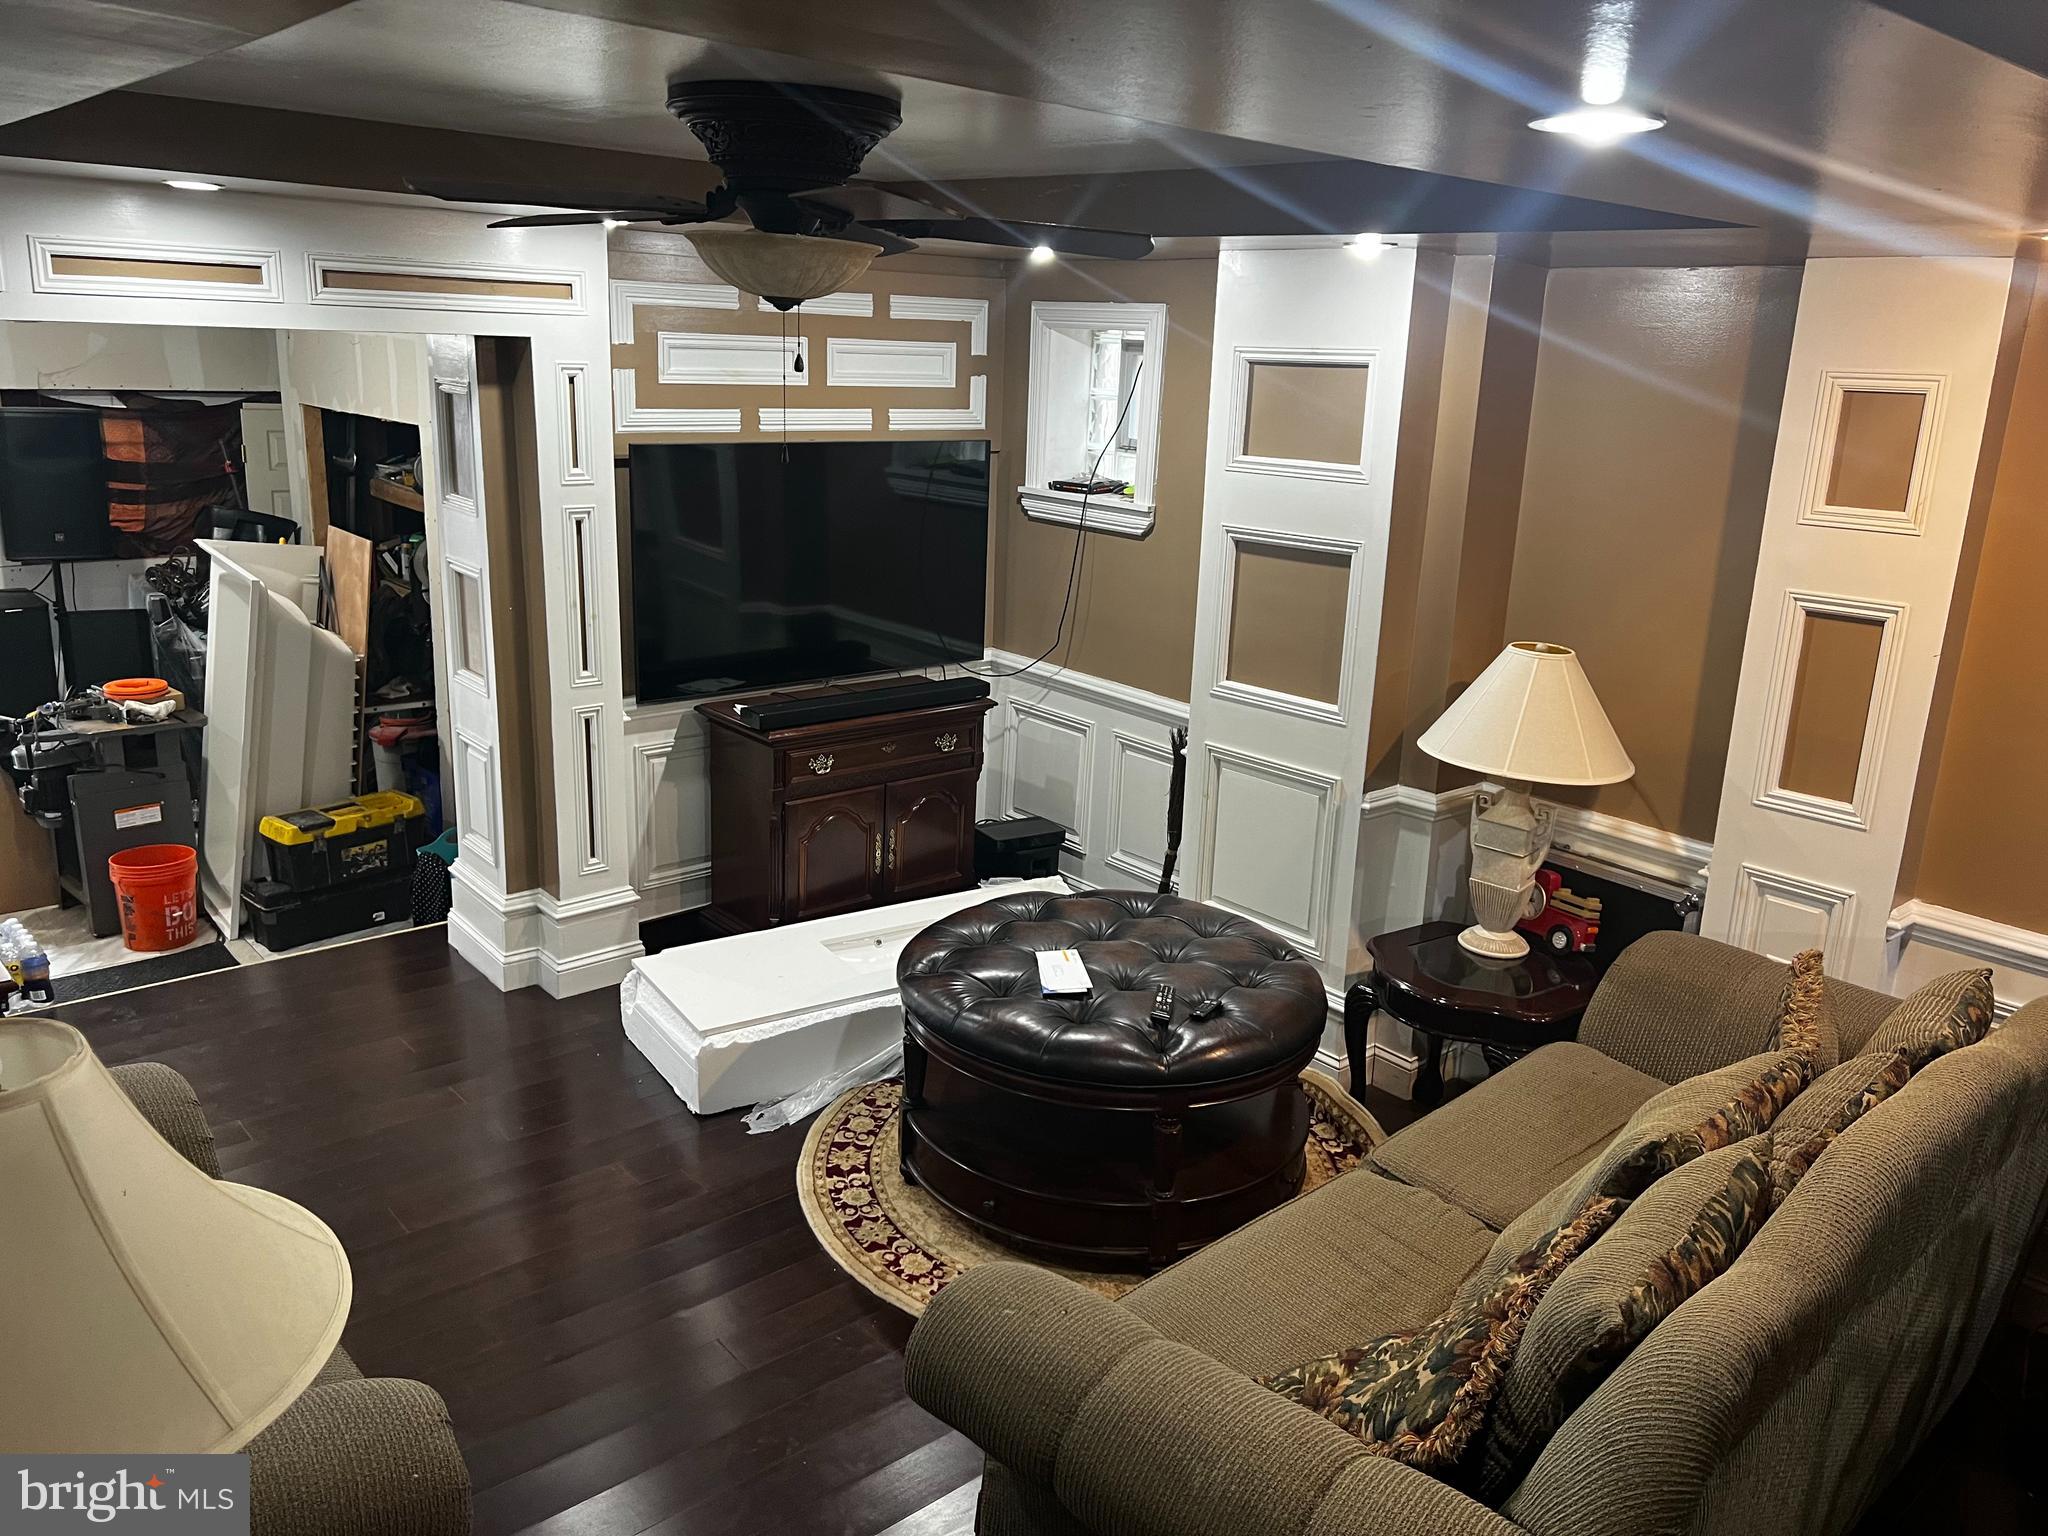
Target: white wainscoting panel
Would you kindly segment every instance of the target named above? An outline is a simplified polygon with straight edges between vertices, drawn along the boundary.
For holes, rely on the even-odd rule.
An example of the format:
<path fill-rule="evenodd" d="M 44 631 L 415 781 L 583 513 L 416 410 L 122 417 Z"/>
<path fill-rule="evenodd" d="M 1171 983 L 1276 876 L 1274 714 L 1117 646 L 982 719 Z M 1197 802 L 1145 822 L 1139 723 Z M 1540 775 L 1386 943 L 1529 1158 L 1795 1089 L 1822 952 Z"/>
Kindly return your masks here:
<path fill-rule="evenodd" d="M 1334 818 L 1341 782 L 1305 768 L 1278 763 L 1211 743 L 1205 751 L 1207 821 L 1204 841 L 1210 851 L 1206 884 L 1199 898 L 1270 927 L 1319 960 L 1327 957 L 1333 948 L 1326 910 L 1334 845 Z"/>
<path fill-rule="evenodd" d="M 1040 666 L 1016 675 L 991 675 L 992 694 L 998 706 L 985 718 L 985 764 L 979 814 L 985 817 L 1042 814 L 1068 829 L 1061 870 L 1080 884 L 1093 887 L 1156 889 L 1166 845 L 1166 808 L 1171 774 L 1170 731 L 1187 721 L 1187 704 L 1092 675 Z M 996 650 L 989 653 L 987 670 L 994 674 L 1018 673 L 1030 658 Z"/>
<path fill-rule="evenodd" d="M 709 898 L 708 748 L 703 724 L 693 709 L 672 705 L 637 709 L 629 716 L 626 735 L 632 763 L 633 886 L 640 894 L 642 921 L 702 906 Z"/>
<path fill-rule="evenodd" d="M 1737 873 L 1730 943 L 1786 962 L 1803 949 L 1819 948 L 1830 953 L 1841 953 L 1856 909 L 1853 891 L 1751 864 L 1743 864 Z"/>
<path fill-rule="evenodd" d="M 801 336 L 752 335 L 663 331 L 657 337 L 657 381 L 665 385 L 693 385 L 799 387 L 809 385 L 809 346 Z"/>
<path fill-rule="evenodd" d="M 827 339 L 826 383 L 830 386 L 890 388 L 956 388 L 956 346 L 953 342 L 860 337 L 831 337 Z"/>
<path fill-rule="evenodd" d="M 1941 975 L 1980 965 L 1991 967 L 1997 1018 L 2004 1019 L 2021 1006 L 2048 996 L 2048 934 L 1999 922 L 1915 899 L 1897 906 L 1887 923 L 1888 987 L 1896 995 L 1905 995 Z"/>

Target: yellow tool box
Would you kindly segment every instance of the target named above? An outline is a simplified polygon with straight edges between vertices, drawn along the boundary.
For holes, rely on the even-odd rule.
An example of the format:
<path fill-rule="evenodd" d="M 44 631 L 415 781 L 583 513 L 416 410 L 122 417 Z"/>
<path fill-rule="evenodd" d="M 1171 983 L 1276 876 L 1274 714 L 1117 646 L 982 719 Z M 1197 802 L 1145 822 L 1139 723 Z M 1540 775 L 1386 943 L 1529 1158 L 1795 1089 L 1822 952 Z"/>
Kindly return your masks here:
<path fill-rule="evenodd" d="M 426 826 L 425 806 L 419 798 L 403 792 L 379 791 L 336 803 L 262 818 L 257 829 L 269 879 L 301 894 L 347 882 L 408 872 Z"/>

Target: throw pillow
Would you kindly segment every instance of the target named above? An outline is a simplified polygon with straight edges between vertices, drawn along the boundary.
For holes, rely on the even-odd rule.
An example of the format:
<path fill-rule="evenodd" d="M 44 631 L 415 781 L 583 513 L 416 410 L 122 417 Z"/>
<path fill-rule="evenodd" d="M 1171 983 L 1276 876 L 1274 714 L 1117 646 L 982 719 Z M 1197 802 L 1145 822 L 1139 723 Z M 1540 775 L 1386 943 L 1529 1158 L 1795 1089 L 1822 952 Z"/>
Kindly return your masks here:
<path fill-rule="evenodd" d="M 1951 973 L 1929 981 L 1899 1004 L 1873 1034 L 1864 1048 L 1865 1054 L 1883 1054 L 1897 1049 L 1907 1052 L 1915 1071 L 1942 1053 L 1974 1043 L 1987 1035 L 1994 1014 L 1990 969 L 1982 968 Z"/>
<path fill-rule="evenodd" d="M 1417 1330 L 1383 1337 L 1260 1379 L 1261 1383 L 1358 1437 L 1372 1451 L 1442 1478 L 1456 1475 L 1478 1444 L 1478 1437 L 1532 1312 L 1558 1274 L 1621 1215 L 1627 1201 L 1597 1198 L 1515 1258 L 1495 1285 L 1468 1301 L 1456 1301 L 1437 1319 Z"/>
<path fill-rule="evenodd" d="M 1518 1483 L 1561 1425 L 1662 1320 L 1729 1267 L 1761 1226 L 1769 1211 L 1768 1138 L 1760 1136 L 1707 1153 L 1658 1181 L 1630 1205 L 1599 1244 L 1565 1271 L 1537 1305 L 1497 1402 L 1483 1443 L 1478 1492 L 1494 1500 Z"/>
<path fill-rule="evenodd" d="M 1865 1081 L 1853 1092 L 1840 1097 L 1828 1122 L 1809 1132 L 1793 1126 L 1772 1133 L 1769 1166 L 1772 1210 L 1780 1206 L 1832 1141 L 1871 1108 L 1904 1087 L 1916 1067 L 1906 1050 L 1895 1050 L 1883 1055 L 1858 1058 L 1871 1062 Z"/>
<path fill-rule="evenodd" d="M 1839 1030 L 1826 992 L 1821 950 L 1809 949 L 1795 956 L 1779 1003 L 1778 1048 L 1803 1055 L 1816 1075 L 1832 1068 L 1840 1059 Z"/>

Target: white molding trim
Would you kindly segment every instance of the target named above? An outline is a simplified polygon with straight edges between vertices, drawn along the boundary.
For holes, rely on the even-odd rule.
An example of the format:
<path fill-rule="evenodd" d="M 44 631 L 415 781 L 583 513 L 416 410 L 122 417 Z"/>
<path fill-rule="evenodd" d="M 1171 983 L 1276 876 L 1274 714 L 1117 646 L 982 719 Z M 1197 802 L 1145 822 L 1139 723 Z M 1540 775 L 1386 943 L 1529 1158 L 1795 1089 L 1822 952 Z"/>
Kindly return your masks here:
<path fill-rule="evenodd" d="M 1229 454 L 1223 467 L 1230 471 L 1362 484 L 1370 482 L 1372 425 L 1379 385 L 1380 354 L 1377 349 L 1237 347 L 1232 354 Z M 1266 364 L 1364 368 L 1367 374 L 1366 395 L 1360 431 L 1359 459 L 1355 463 L 1277 458 L 1249 454 L 1245 450 L 1252 366 Z"/>
<path fill-rule="evenodd" d="M 1319 962 L 1331 958 L 1331 936 L 1327 929 L 1332 857 L 1339 853 L 1355 859 L 1355 846 L 1338 849 L 1334 826 L 1343 786 L 1340 780 L 1304 767 L 1218 745 L 1212 741 L 1203 743 L 1203 818 L 1199 833 L 1201 885 L 1196 898 L 1274 930 Z M 1226 768 L 1315 798 L 1315 826 L 1306 851 L 1310 875 L 1309 910 L 1313 929 L 1296 928 L 1272 915 L 1247 909 L 1215 893 L 1215 847 L 1222 776 Z"/>
<path fill-rule="evenodd" d="M 1548 802 L 1553 814 L 1553 846 L 1694 891 L 1704 891 L 1713 844 L 1587 808 Z"/>
<path fill-rule="evenodd" d="M 1831 953 L 1842 953 L 1853 921 L 1856 898 L 1854 891 L 1745 862 L 1738 871 L 1730 929 L 1732 941 L 1737 947 L 1768 954 L 1762 947 L 1766 903 L 1774 898 L 1789 907 L 1802 909 L 1820 918 L 1822 926 L 1820 947 Z M 1777 957 L 1789 961 L 1791 955 Z"/>
<path fill-rule="evenodd" d="M 1994 968 L 2048 982 L 2048 934 L 1915 899 L 1903 902 L 1890 913 L 1886 928 L 1887 970 L 1896 978 L 1909 949 L 1921 947 L 1942 951 L 1944 955 L 1978 961 Z M 1995 1016 L 2002 1021 L 2035 997 L 2015 997 L 2005 980 L 1994 975 Z"/>
<path fill-rule="evenodd" d="M 602 685 L 603 679 L 601 668 L 602 645 L 597 626 L 602 609 L 594 584 L 596 525 L 596 508 L 592 505 L 570 505 L 563 508 L 571 661 L 570 688 Z"/>
<path fill-rule="evenodd" d="M 1023 720 L 1031 719 L 1078 739 L 1072 817 L 1062 845 L 1065 852 L 1079 858 L 1087 858 L 1092 814 L 1093 769 L 1095 721 L 1041 704 L 1012 697 L 1005 700 L 1009 721 L 1009 740 L 1004 777 L 1003 797 L 1007 815 L 1041 814 L 1017 807 L 1016 796 L 1018 756 L 1017 741 Z M 1064 824 L 1068 818 L 1048 818 Z"/>
<path fill-rule="evenodd" d="M 595 480 L 594 459 L 589 431 L 589 365 L 583 362 L 563 361 L 556 364 L 557 393 L 556 412 L 557 449 L 561 483 L 565 485 L 593 484 Z"/>
<path fill-rule="evenodd" d="M 873 431 L 872 412 L 869 408 L 796 408 L 765 407 L 757 409 L 760 429 L 767 432 L 848 431 Z"/>
<path fill-rule="evenodd" d="M 1362 819 L 1390 815 L 1403 815 L 1434 822 L 1463 816 L 1478 792 L 1478 785 L 1466 786 L 1439 794 L 1418 787 L 1397 784 L 1373 789 L 1361 799 L 1360 812 Z"/>
<path fill-rule="evenodd" d="M 661 331 L 656 336 L 657 382 L 665 385 L 704 386 L 803 387 L 810 383 L 808 339 L 796 336 Z M 804 369 L 794 366 L 802 360 Z"/>
<path fill-rule="evenodd" d="M 865 292 L 841 291 L 800 302 L 797 309 L 798 313 L 869 318 L 873 315 L 873 294 Z M 759 297 L 756 307 L 762 313 L 781 313 L 766 297 Z"/>
<path fill-rule="evenodd" d="M 1112 726 L 1108 768 L 1108 818 L 1107 841 L 1110 846 L 1104 857 L 1105 864 L 1144 883 L 1148 887 L 1156 887 L 1164 873 L 1163 867 L 1126 848 L 1122 839 L 1124 804 L 1122 789 L 1122 768 L 1125 757 L 1139 757 L 1166 765 L 1170 776 L 1174 755 L 1171 749 L 1158 742 L 1135 736 Z"/>
<path fill-rule="evenodd" d="M 1806 817 L 1868 832 L 1892 714 L 1909 605 L 1800 590 L 1786 591 L 1767 699 L 1753 804 L 1762 808 Z M 1851 800 L 1843 801 L 1781 786 L 1784 755 L 1791 731 L 1791 711 L 1797 700 L 1806 618 L 1815 615 L 1880 624 L 1881 632 Z"/>
<path fill-rule="evenodd" d="M 1804 524 L 1919 537 L 1924 530 L 1928 475 L 1938 448 L 1948 382 L 1946 374 L 1823 371 L 1800 522 Z M 1851 392 L 1914 394 L 1924 398 L 1903 510 L 1893 511 L 1832 504 L 1827 499 L 1844 396 Z"/>
<path fill-rule="evenodd" d="M 952 389 L 957 387 L 957 347 L 954 342 L 892 338 L 827 336 L 825 382 L 828 386 L 891 389 Z"/>
<path fill-rule="evenodd" d="M 1189 718 L 1189 704 L 1113 680 L 1060 668 L 1033 667 L 1029 672 L 1016 673 L 1032 659 L 1024 655 L 991 648 L 986 653 L 987 663 L 1005 675 L 1002 681 L 1049 688 L 1150 718 L 1166 725 L 1187 725 Z"/>
<path fill-rule="evenodd" d="M 399 258 L 311 251 L 306 254 L 310 303 L 353 307 L 535 314 L 581 314 L 586 308 L 583 275 L 576 270 L 511 267 L 465 262 L 425 262 Z M 563 285 L 571 291 L 567 299 L 438 290 L 394 290 L 354 289 L 330 284 L 329 275 L 346 271 L 468 281 Z"/>
<path fill-rule="evenodd" d="M 986 356 L 988 351 L 989 301 L 984 299 L 895 294 L 890 296 L 889 315 L 891 319 L 915 319 L 964 322 L 969 326 L 970 356 Z"/>
<path fill-rule="evenodd" d="M 692 308 L 737 311 L 740 307 L 738 289 L 730 285 L 702 282 L 675 283 L 613 280 L 609 284 L 610 339 L 613 345 L 628 345 L 634 341 L 634 313 L 640 307 Z"/>
<path fill-rule="evenodd" d="M 969 379 L 969 404 L 964 408 L 911 408 L 891 407 L 888 412 L 888 426 L 891 431 L 915 431 L 924 432 L 945 430 L 984 431 L 987 425 L 987 376 L 978 374 Z"/>
<path fill-rule="evenodd" d="M 1027 397 L 1023 483 L 1037 493 L 1065 474 L 1066 457 L 1081 441 L 1055 442 L 1055 392 L 1064 386 L 1086 396 L 1089 385 L 1088 339 L 1099 330 L 1143 333 L 1143 363 L 1130 404 L 1130 436 L 1135 445 L 1129 478 L 1135 507 L 1155 507 L 1165 356 L 1169 326 L 1168 305 L 1158 303 L 1038 301 L 1031 305 L 1026 383 Z M 1065 366 L 1055 362 L 1056 351 L 1065 358 Z"/>
<path fill-rule="evenodd" d="M 214 301 L 282 302 L 282 253 L 278 249 L 192 246 L 153 242 L 31 235 L 27 236 L 31 289 L 37 293 L 128 298 L 199 299 Z M 262 274 L 259 283 L 242 283 L 149 277 L 57 274 L 53 262 L 58 257 L 186 264 L 254 267 Z"/>
<path fill-rule="evenodd" d="M 1128 537 L 1143 538 L 1151 532 L 1156 523 L 1155 506 L 1128 501 L 1121 497 L 1088 497 L 1084 523 L 1082 494 L 1021 486 L 1016 495 L 1025 517 L 1038 521 Z"/>
<path fill-rule="evenodd" d="M 737 433 L 742 430 L 743 414 L 739 408 L 692 408 L 640 407 L 637 402 L 637 375 L 632 368 L 614 368 L 612 372 L 614 399 L 615 431 L 620 435 L 664 433 Z"/>
<path fill-rule="evenodd" d="M 1360 541 L 1322 537 L 1274 529 L 1225 523 L 1219 526 L 1224 547 L 1221 553 L 1221 586 L 1215 635 L 1212 696 L 1244 705 L 1285 713 L 1341 727 L 1349 723 L 1343 701 L 1354 696 L 1355 623 L 1364 597 L 1363 547 Z M 1347 582 L 1343 629 L 1339 638 L 1340 670 L 1335 701 L 1313 699 L 1231 679 L 1228 673 L 1235 614 L 1235 577 L 1239 556 L 1246 547 L 1261 545 L 1344 557 Z"/>
<path fill-rule="evenodd" d="M 570 712 L 578 735 L 574 774 L 577 792 L 573 820 L 583 844 L 578 851 L 578 871 L 585 876 L 608 872 L 610 863 L 605 843 L 606 815 L 605 792 L 609 781 L 605 759 L 605 713 L 602 704 L 577 707 Z"/>

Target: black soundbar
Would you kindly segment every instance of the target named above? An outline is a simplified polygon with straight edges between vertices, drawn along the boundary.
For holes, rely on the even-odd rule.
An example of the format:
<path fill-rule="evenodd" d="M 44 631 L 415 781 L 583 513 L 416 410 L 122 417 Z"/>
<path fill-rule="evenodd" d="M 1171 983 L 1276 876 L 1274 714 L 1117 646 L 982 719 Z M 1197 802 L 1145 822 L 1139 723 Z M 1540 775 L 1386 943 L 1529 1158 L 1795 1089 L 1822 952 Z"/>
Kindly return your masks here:
<path fill-rule="evenodd" d="M 881 682 L 838 689 L 766 694 L 732 703 L 733 716 L 747 728 L 763 732 L 867 716 L 899 713 L 986 698 L 991 693 L 986 681 L 973 677 L 938 679 L 916 678 Z"/>

